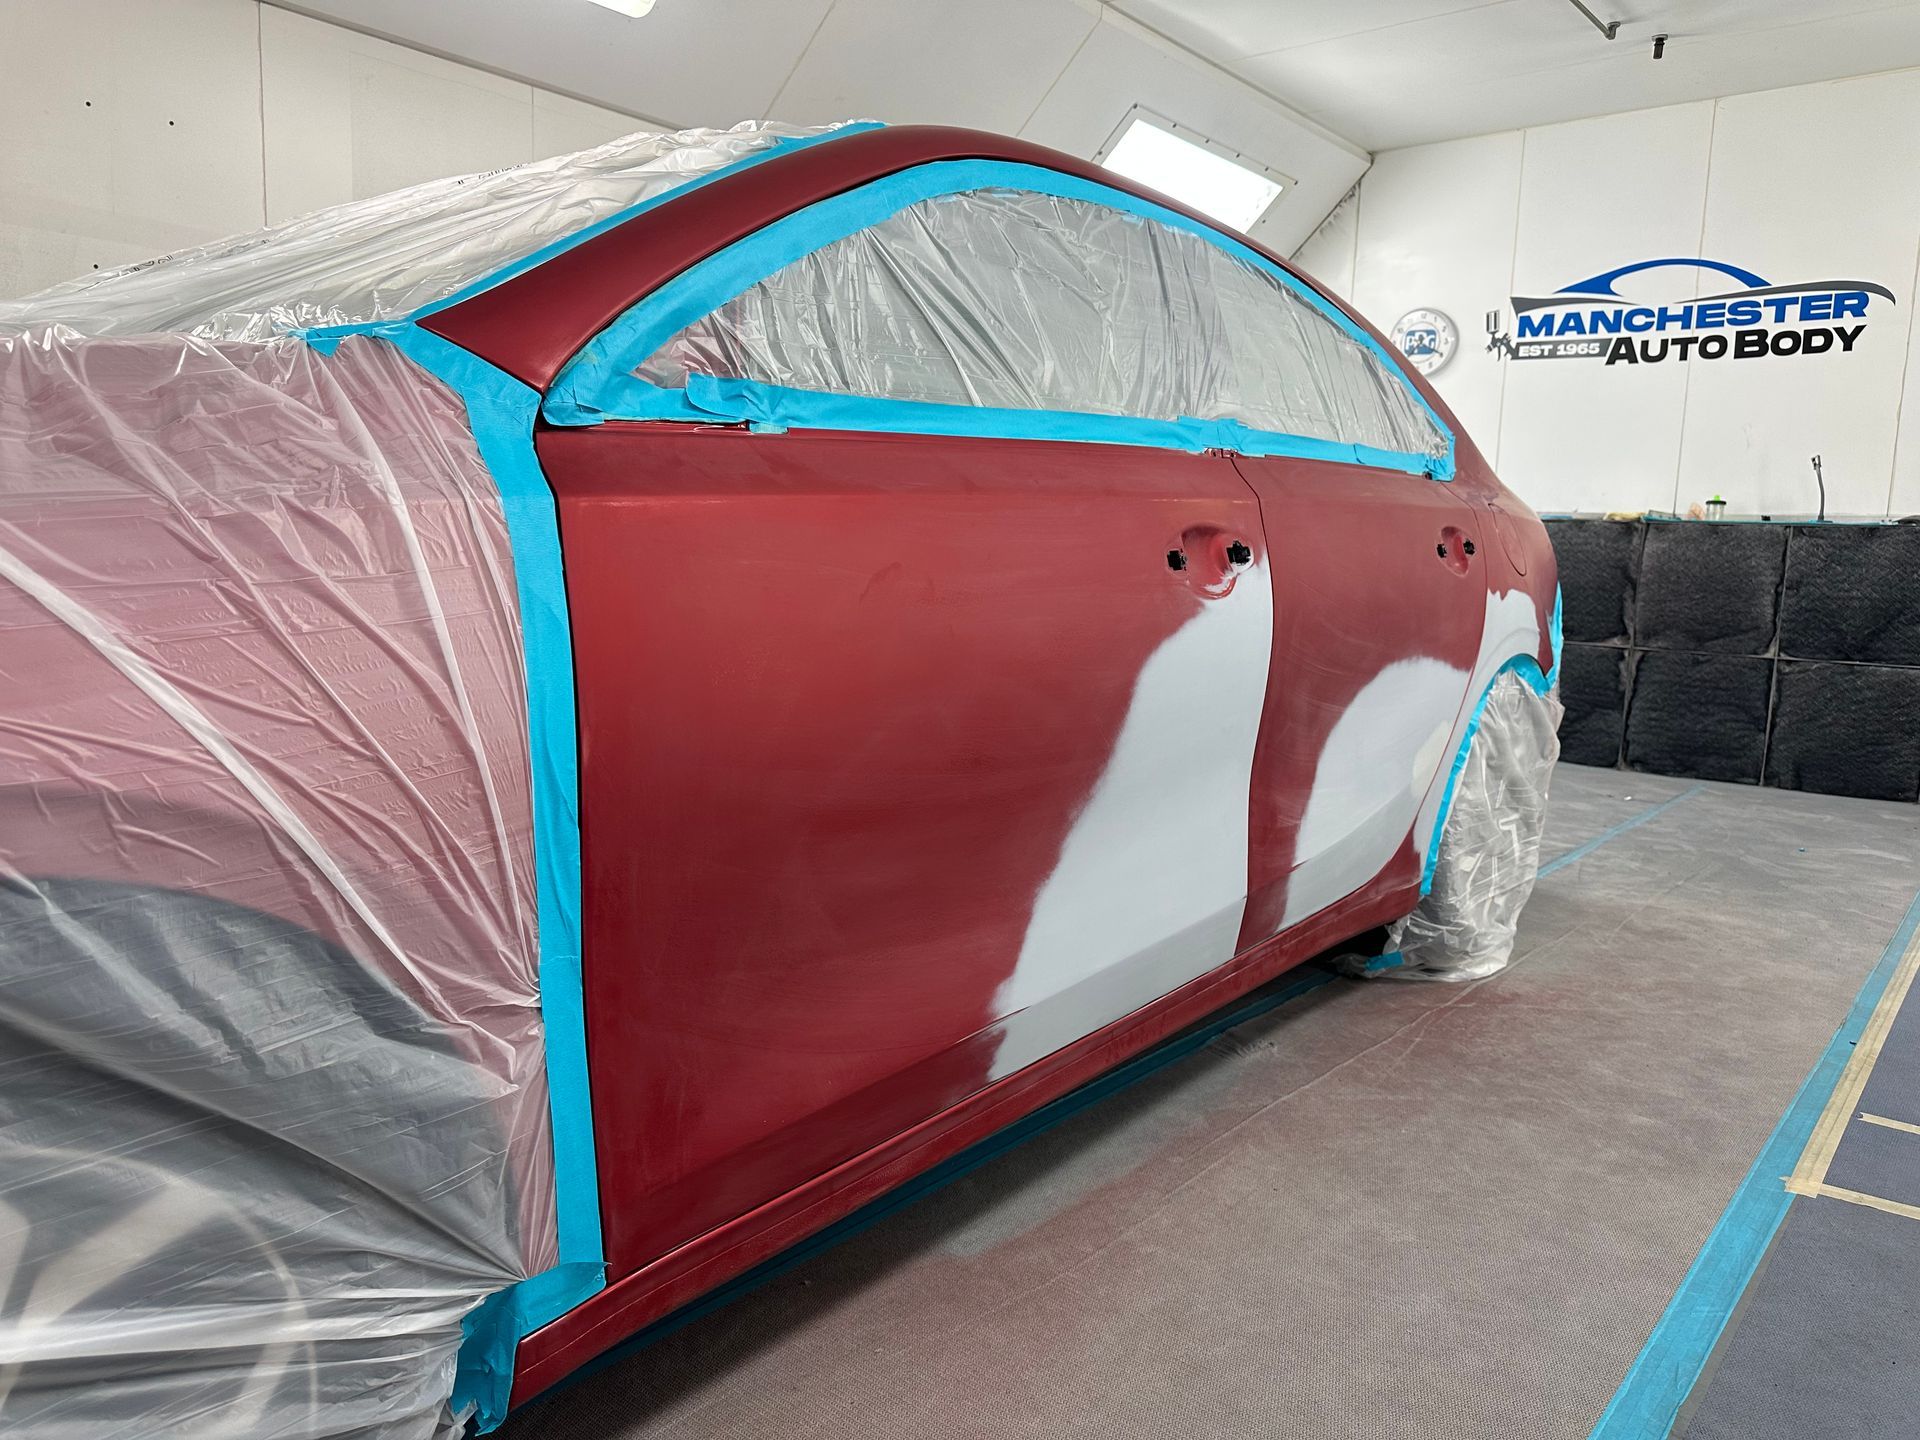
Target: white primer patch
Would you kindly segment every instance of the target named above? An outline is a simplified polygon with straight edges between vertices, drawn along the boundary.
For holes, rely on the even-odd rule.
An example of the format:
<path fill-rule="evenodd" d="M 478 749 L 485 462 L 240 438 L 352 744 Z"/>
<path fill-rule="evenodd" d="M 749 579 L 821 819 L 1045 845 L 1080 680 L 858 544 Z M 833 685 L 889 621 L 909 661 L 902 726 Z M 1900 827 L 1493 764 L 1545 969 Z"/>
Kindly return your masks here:
<path fill-rule="evenodd" d="M 1016 968 L 996 998 L 996 1012 L 1005 1018 L 991 1077 L 1012 1073 L 1233 959 L 1245 908 L 1248 882 L 1251 774 L 1264 706 L 1272 639 L 1273 607 L 1269 577 L 1261 565 L 1240 572 L 1230 594 L 1205 600 L 1199 612 L 1159 646 L 1143 666 L 1107 768 L 1066 838 L 1058 863 L 1038 895 Z"/>
<path fill-rule="evenodd" d="M 1290 875 L 1282 928 L 1290 927 L 1354 893 L 1381 873 L 1411 833 L 1415 853 L 1424 861 L 1444 797 L 1446 774 L 1464 739 L 1475 706 L 1499 669 L 1514 656 L 1537 654 L 1540 634 L 1536 603 L 1525 591 L 1488 592 L 1479 650 L 1471 674 L 1435 659 L 1420 659 L 1390 663 L 1359 692 L 1330 733 L 1321 755 L 1296 844 L 1296 865 Z"/>
<path fill-rule="evenodd" d="M 1538 656 L 1541 634 L 1537 602 L 1524 590 L 1489 592 L 1479 651 L 1463 705 L 1445 746 L 1442 764 L 1450 766 L 1465 739 L 1475 708 L 1503 665 L 1518 656 Z M 1430 785 L 1416 819 L 1413 835 L 1414 848 L 1423 863 L 1433 839 L 1445 795 L 1445 784 Z M 1444 782 L 1444 772 L 1437 777 Z"/>
<path fill-rule="evenodd" d="M 1448 756 L 1447 739 L 1466 688 L 1466 671 L 1433 658 L 1391 662 L 1359 691 L 1326 738 L 1299 829 L 1281 928 L 1289 927 L 1353 893 L 1384 869 L 1405 839 L 1438 770 Z"/>

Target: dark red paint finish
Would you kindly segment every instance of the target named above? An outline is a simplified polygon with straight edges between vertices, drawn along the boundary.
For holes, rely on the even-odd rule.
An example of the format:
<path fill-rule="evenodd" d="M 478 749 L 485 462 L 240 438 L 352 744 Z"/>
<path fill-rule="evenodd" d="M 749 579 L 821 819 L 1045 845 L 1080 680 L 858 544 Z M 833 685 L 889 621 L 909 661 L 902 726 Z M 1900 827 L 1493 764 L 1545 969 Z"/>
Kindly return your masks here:
<path fill-rule="evenodd" d="M 520 1342 L 511 1401 L 524 1405 L 609 1347 L 1015 1121 L 1328 948 L 1407 913 L 1417 898 L 1417 888 L 1382 878 L 1337 905 L 1127 1017 L 1000 1081 L 728 1224 L 638 1270 Z"/>
<path fill-rule="evenodd" d="M 867 131 L 771 157 L 739 172 L 697 187 L 659 208 L 562 252 L 532 270 L 422 320 L 422 326 L 476 354 L 543 392 L 575 352 L 633 304 L 697 262 L 796 210 L 911 166 L 947 160 L 990 159 L 1035 165 L 1137 194 L 1209 226 L 1216 223 L 1178 202 L 1088 162 L 1018 139 L 951 127 L 908 126 Z M 1245 236 L 1233 237 L 1285 269 L 1285 262 Z M 1343 304 L 1340 308 L 1377 339 L 1379 333 Z"/>
<path fill-rule="evenodd" d="M 1358 467 L 1044 442 L 806 433 L 613 423 L 586 430 L 540 429 L 536 448 L 559 502 L 579 692 L 586 1010 L 610 1288 L 520 1343 L 513 1399 L 524 1402 L 618 1340 L 1331 944 L 1403 914 L 1417 901 L 1418 866 L 1410 843 L 1374 881 L 1277 936 L 1301 813 L 1323 739 L 1359 686 L 1388 661 L 1422 654 L 1470 668 L 1488 591 L 1524 583 L 1546 617 L 1554 586 L 1544 527 L 1499 485 L 1464 435 L 1453 485 Z M 1236 959 L 1037 1063 L 988 1085 L 994 993 L 1012 969 L 1038 891 L 1110 754 L 1143 661 L 1207 600 L 1226 537 L 1247 541 L 1273 577 L 1277 625 L 1251 804 L 1250 901 Z M 984 157 L 1039 165 L 1183 207 L 1086 163 L 1027 143 L 963 130 L 905 126 L 796 150 L 702 186 L 421 323 L 540 390 L 606 324 L 690 265 L 803 206 L 917 164 Z M 1480 541 L 1464 574 L 1433 553 L 1448 526 Z M 1446 418 L 1426 381 L 1407 376 Z"/>
<path fill-rule="evenodd" d="M 1423 656 L 1470 673 L 1474 668 L 1484 618 L 1485 568 L 1445 539 L 1477 528 L 1475 510 L 1448 485 L 1395 472 L 1327 462 L 1240 456 L 1235 463 L 1259 499 L 1273 560 L 1275 626 L 1266 705 L 1251 787 L 1250 888 L 1240 939 L 1243 948 L 1276 934 L 1282 922 L 1300 822 L 1326 738 L 1361 688 L 1392 662 Z M 1395 879 L 1417 885 L 1420 865 L 1409 846 L 1396 861 Z M 1462 680 L 1461 705 L 1473 703 Z"/>
<path fill-rule="evenodd" d="M 623 1274 L 959 1101 L 986 1083 L 992 998 L 1013 969 L 1037 893 L 1056 863 L 1069 825 L 1102 773 L 1146 658 L 1205 601 L 1193 586 L 1207 558 L 1176 574 L 1164 557 L 1202 531 L 1260 542 L 1259 509 L 1229 460 L 1142 448 L 800 432 L 775 437 L 658 423 L 542 431 L 538 454 L 558 497 L 569 574 L 581 735 L 589 1050 L 610 1274 Z"/>

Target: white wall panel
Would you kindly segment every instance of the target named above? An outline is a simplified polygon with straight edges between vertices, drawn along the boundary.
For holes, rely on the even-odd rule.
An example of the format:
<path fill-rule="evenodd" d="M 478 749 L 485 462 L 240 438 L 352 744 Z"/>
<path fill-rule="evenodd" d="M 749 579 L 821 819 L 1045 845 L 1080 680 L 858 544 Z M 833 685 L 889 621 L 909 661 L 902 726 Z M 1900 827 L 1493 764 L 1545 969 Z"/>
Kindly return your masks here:
<path fill-rule="evenodd" d="M 1299 246 L 1366 168 L 1366 156 L 1279 107 L 1250 86 L 1244 86 L 1139 33 L 1133 26 L 1109 15 L 1103 18 L 1047 92 L 1020 135 L 1079 156 L 1092 156 L 1111 136 L 1132 104 L 1139 104 L 1251 156 L 1295 179 L 1296 185 L 1283 193 L 1251 233 L 1278 253 L 1287 254 Z"/>
<path fill-rule="evenodd" d="M 1632 261 L 1699 254 L 1714 110 L 1710 101 L 1526 131 L 1513 270 L 1513 294 L 1543 295 Z M 1603 510 L 1671 506 L 1677 476 L 1689 365 L 1607 366 L 1599 359 L 1508 360 L 1497 461 L 1503 479 L 1539 510 Z M 1668 300 L 1696 294 L 1695 275 L 1663 270 L 1648 277 L 1649 299 Z"/>
<path fill-rule="evenodd" d="M 1349 300 L 1353 289 L 1358 231 L 1358 190 L 1343 199 L 1313 233 L 1290 257 L 1297 266 L 1338 297 Z"/>
<path fill-rule="evenodd" d="M 0 91 L 0 285 L 14 293 L 255 226 L 261 222 L 259 91 L 255 8 L 238 0 L 181 0 L 163 7 L 136 0 L 73 0 L 61 6 L 10 4 L 0 7 L 0 53 L 10 61 Z"/>
<path fill-rule="evenodd" d="M 541 158 L 587 149 L 641 130 L 655 129 L 659 127 L 627 114 L 537 89 L 533 90 L 533 156 Z"/>
<path fill-rule="evenodd" d="M 498 169 L 532 160 L 532 91 L 527 85 L 349 33 L 350 136 L 355 199 L 436 178 Z"/>
<path fill-rule="evenodd" d="M 1413 305 L 1438 305 L 1463 328 L 1463 353 L 1435 381 L 1507 481 L 1541 510 L 1679 509 L 1720 492 L 1733 513 L 1810 514 L 1818 501 L 1808 457 L 1823 454 L 1833 516 L 1920 512 L 1920 337 L 1913 324 L 1920 250 L 1920 71 L 1906 70 L 1382 153 L 1360 188 L 1353 298 L 1383 330 Z M 1874 301 L 1855 354 L 1604 367 L 1598 360 L 1497 361 L 1484 352 L 1483 313 L 1517 293 L 1541 293 L 1641 259 L 1707 258 L 1747 268 L 1775 284 L 1854 278 L 1886 285 L 1898 302 Z M 1620 293 L 1652 302 L 1707 293 L 1679 270 L 1622 280 Z"/>
<path fill-rule="evenodd" d="M 1487 458 L 1495 458 L 1505 365 L 1484 349 L 1483 314 L 1509 296 L 1523 143 L 1519 131 L 1386 153 L 1377 157 L 1360 190 L 1361 239 L 1353 283 L 1353 302 L 1384 333 L 1409 309 L 1438 308 L 1461 330 L 1459 353 L 1432 381 Z"/>
<path fill-rule="evenodd" d="M 1825 457 L 1830 514 L 1883 515 L 1887 509 L 1898 411 L 1907 361 L 1916 244 L 1920 242 L 1920 70 L 1722 100 L 1716 124 L 1704 254 L 1748 267 L 1774 284 L 1830 279 L 1863 279 L 1883 283 L 1897 295 L 1897 309 L 1877 300 L 1868 310 L 1868 326 L 1852 354 L 1693 364 L 1681 461 L 1680 497 L 1724 493 L 1731 512 L 1811 513 L 1817 497 L 1808 458 L 1818 451 Z"/>
<path fill-rule="evenodd" d="M 351 136 L 352 114 L 351 57 L 347 31 L 270 6 L 260 6 L 259 10 L 266 211 L 270 225 L 355 198 Z"/>
<path fill-rule="evenodd" d="M 872 118 L 894 123 L 941 123 L 1008 132 L 1018 131 L 1042 96 L 1098 22 L 1095 16 L 1072 0 L 971 0 L 964 5 L 942 0 L 838 0 L 768 111 L 774 119 L 815 125 L 850 118 Z"/>
<path fill-rule="evenodd" d="M 1920 514 L 1920 324 L 1909 314 L 1908 324 L 1910 328 L 1903 395 L 1900 407 L 1900 422 L 1895 451 L 1889 510 L 1889 515 L 1894 518 Z M 1916 257 L 1915 304 L 1920 304 L 1920 257 Z"/>
<path fill-rule="evenodd" d="M 582 0 L 297 0 L 297 8 L 317 16 L 505 73 L 536 78 L 557 91 L 657 120 L 650 128 L 730 125 L 763 116 L 834 0 L 662 0 L 651 14 L 636 20 Z"/>
<path fill-rule="evenodd" d="M 269 211 L 275 220 L 439 177 L 496 169 L 533 159 L 534 116 L 531 86 L 334 26 L 263 6 L 260 67 L 267 80 L 264 120 Z"/>

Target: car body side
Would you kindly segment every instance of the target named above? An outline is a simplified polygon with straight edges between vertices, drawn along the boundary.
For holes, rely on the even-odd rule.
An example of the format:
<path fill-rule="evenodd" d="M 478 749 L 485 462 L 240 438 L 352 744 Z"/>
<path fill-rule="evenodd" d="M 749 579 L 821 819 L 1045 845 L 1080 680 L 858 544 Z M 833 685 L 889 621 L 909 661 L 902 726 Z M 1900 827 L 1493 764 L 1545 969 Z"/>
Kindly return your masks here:
<path fill-rule="evenodd" d="M 1398 371 L 1454 434 L 1448 481 L 1339 461 L 1054 440 L 626 421 L 537 427 L 533 445 L 558 506 L 579 709 L 585 1010 L 608 1287 L 520 1342 L 513 1395 L 522 1402 L 621 1339 L 1315 952 L 1411 911 L 1443 819 L 1446 778 L 1488 684 L 1513 662 L 1552 671 L 1553 554 L 1537 517 L 1499 482 L 1423 378 Z M 1040 167 L 1189 211 L 1065 155 L 976 132 L 913 127 L 859 133 L 723 176 L 419 322 L 543 394 L 586 345 L 659 287 L 784 217 L 916 166 L 982 159 Z"/>

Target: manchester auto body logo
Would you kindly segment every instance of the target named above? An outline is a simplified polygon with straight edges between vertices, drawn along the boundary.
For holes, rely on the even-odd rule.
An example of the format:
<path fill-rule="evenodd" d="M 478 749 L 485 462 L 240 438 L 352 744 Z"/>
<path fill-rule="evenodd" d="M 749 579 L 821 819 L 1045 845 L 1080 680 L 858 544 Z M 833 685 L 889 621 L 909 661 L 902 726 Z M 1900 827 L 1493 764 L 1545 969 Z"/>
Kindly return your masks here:
<path fill-rule="evenodd" d="M 1607 366 L 1850 354 L 1880 308 L 1896 303 L 1892 292 L 1877 282 L 1829 279 L 1776 285 L 1751 271 L 1715 260 L 1675 258 L 1640 261 L 1578 282 L 1547 296 L 1511 296 L 1513 325 L 1507 329 L 1500 310 L 1487 312 L 1488 349 L 1510 359 L 1601 359 Z M 1712 292 L 1688 298 L 1675 294 L 1697 285 Z M 1616 287 L 1628 280 L 1624 297 Z"/>

